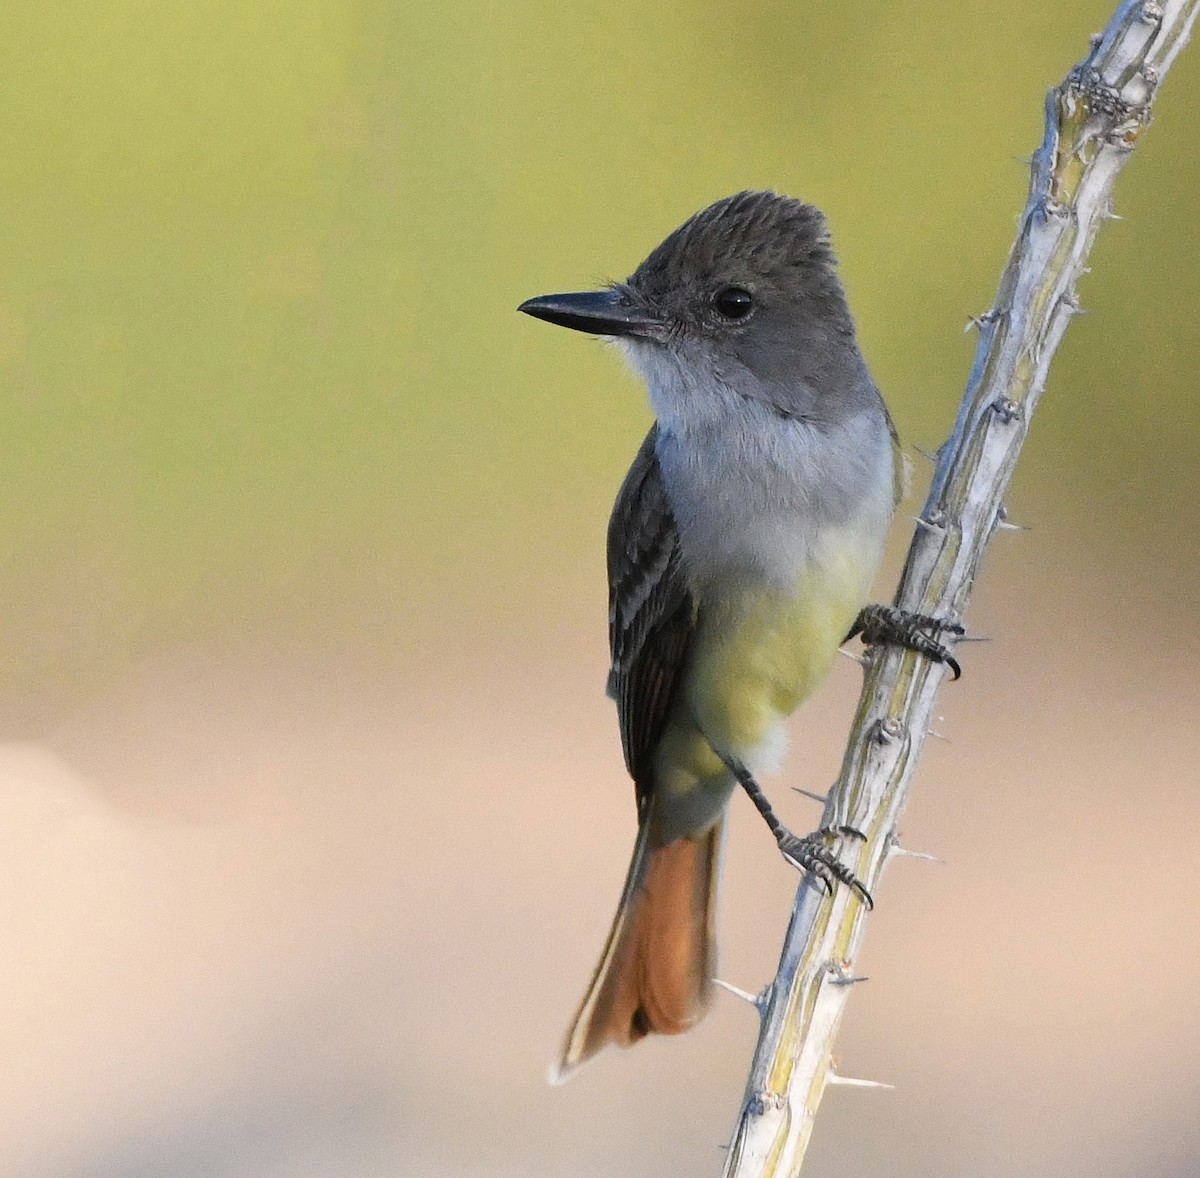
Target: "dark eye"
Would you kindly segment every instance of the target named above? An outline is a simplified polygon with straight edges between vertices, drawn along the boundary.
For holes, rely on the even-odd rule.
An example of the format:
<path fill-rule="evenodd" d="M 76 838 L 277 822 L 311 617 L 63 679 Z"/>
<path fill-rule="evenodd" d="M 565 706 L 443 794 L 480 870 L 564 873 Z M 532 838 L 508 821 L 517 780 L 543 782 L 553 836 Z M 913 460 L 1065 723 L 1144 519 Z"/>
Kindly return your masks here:
<path fill-rule="evenodd" d="M 723 289 L 716 294 L 713 301 L 716 309 L 723 317 L 732 320 L 742 319 L 751 312 L 753 302 L 751 294 L 743 288 L 729 287 Z"/>

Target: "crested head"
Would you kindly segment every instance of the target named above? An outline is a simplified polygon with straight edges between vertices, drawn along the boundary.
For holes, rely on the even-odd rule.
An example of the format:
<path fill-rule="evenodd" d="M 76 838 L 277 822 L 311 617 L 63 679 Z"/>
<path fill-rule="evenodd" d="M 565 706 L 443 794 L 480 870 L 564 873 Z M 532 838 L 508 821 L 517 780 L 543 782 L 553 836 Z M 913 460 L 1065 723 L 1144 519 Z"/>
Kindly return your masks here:
<path fill-rule="evenodd" d="M 712 303 L 725 287 L 745 290 L 751 296 L 750 311 L 755 297 L 789 300 L 820 292 L 841 294 L 834 270 L 835 262 L 823 215 L 814 207 L 796 199 L 767 191 L 745 191 L 718 201 L 695 214 L 656 247 L 623 286 L 634 296 L 701 328 L 707 318 L 718 325 L 727 316 L 709 316 L 705 303 Z"/>
<path fill-rule="evenodd" d="M 878 399 L 856 343 L 854 325 L 838 275 L 823 215 L 810 204 L 768 191 L 746 191 L 719 201 L 691 217 L 652 252 L 627 281 L 612 287 L 624 302 L 658 325 L 658 329 L 633 333 L 624 340 L 630 360 L 647 377 L 655 400 L 655 381 L 661 382 L 664 360 L 695 374 L 707 373 L 710 383 L 786 415 L 816 421 L 843 417 Z M 686 399 L 696 408 L 701 407 L 695 396 Z"/>
<path fill-rule="evenodd" d="M 522 303 L 521 311 L 560 325 L 616 338 L 649 384 L 652 402 L 664 425 L 754 403 L 787 417 L 819 423 L 845 419 L 868 407 L 878 408 L 878 397 L 862 359 L 822 214 L 802 201 L 767 191 L 745 191 L 720 200 L 694 215 L 656 247 L 628 279 L 602 291 L 544 296 Z"/>

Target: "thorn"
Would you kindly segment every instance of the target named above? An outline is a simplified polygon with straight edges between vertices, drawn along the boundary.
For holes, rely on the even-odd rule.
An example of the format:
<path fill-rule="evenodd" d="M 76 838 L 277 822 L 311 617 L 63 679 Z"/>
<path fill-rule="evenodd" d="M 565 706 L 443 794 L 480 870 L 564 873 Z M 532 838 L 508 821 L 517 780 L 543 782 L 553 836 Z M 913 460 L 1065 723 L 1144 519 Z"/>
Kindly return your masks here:
<path fill-rule="evenodd" d="M 893 853 L 902 857 L 908 857 L 930 862 L 936 863 L 940 865 L 946 865 L 945 859 L 939 856 L 930 853 L 914 851 L 900 846 L 895 848 Z"/>
<path fill-rule="evenodd" d="M 823 805 L 827 803 L 828 799 L 828 795 L 822 795 L 812 791 L 799 787 L 792 787 L 793 792 L 795 792 L 811 799 Z"/>
<path fill-rule="evenodd" d="M 951 739 L 947 736 L 939 731 L 929 728 L 927 731 L 929 735 L 948 744 L 952 743 Z"/>
<path fill-rule="evenodd" d="M 859 975 L 840 974 L 830 979 L 830 984 L 840 986 L 852 986 L 869 980 L 869 976 Z"/>
<path fill-rule="evenodd" d="M 928 451 L 918 446 L 914 446 L 913 448 L 917 454 L 935 464 L 938 460 L 937 454 Z"/>
<path fill-rule="evenodd" d="M 952 636 L 954 644 L 969 643 L 980 643 L 989 642 L 994 640 L 992 636 L 965 634 Z"/>
<path fill-rule="evenodd" d="M 1002 503 L 998 508 L 994 527 L 1000 530 L 1007 530 L 1030 531 L 1028 527 L 1010 522 L 1006 506 Z"/>
<path fill-rule="evenodd" d="M 938 534 L 944 533 L 944 527 L 935 522 L 918 515 L 912 517 L 915 523 L 920 527 Z"/>
<path fill-rule="evenodd" d="M 761 1014 L 765 1006 L 766 991 L 765 990 L 756 995 L 735 986 L 719 978 L 713 977 L 713 983 L 738 998 L 750 1004 Z"/>
<path fill-rule="evenodd" d="M 894 1090 L 896 1086 L 889 1083 L 842 1076 L 837 1073 L 830 1071 L 826 1078 L 826 1083 L 831 1086 L 840 1086 Z"/>
<path fill-rule="evenodd" d="M 869 667 L 870 663 L 869 657 L 862 655 L 858 655 L 839 647 L 838 653 L 865 669 Z"/>
<path fill-rule="evenodd" d="M 1060 301 L 1074 316 L 1084 315 L 1088 313 L 1080 304 L 1075 294 L 1073 292 L 1062 295 Z"/>
<path fill-rule="evenodd" d="M 963 334 L 967 334 L 973 329 L 981 330 L 995 320 L 996 314 L 995 309 L 991 309 L 979 315 L 969 316 L 968 320 L 963 329 Z"/>
<path fill-rule="evenodd" d="M 931 853 L 915 851 L 904 847 L 893 837 L 888 849 L 889 856 L 906 857 L 932 862 L 945 865 L 945 859 Z"/>

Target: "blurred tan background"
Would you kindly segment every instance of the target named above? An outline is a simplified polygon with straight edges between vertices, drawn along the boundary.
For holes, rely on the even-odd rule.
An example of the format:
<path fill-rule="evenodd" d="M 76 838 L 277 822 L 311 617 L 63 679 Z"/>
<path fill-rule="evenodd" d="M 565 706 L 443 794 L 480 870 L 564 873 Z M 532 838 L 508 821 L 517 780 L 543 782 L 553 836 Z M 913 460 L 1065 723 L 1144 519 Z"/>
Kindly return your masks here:
<path fill-rule="evenodd" d="M 561 1091 L 543 1075 L 598 952 L 625 870 L 634 822 L 605 675 L 603 536 L 610 499 L 648 421 L 642 391 L 607 348 L 513 314 L 521 298 L 620 276 L 698 206 L 746 186 L 776 186 L 827 210 L 868 356 L 907 442 L 932 450 L 945 436 L 973 353 L 966 318 L 988 307 L 1026 189 L 1024 160 L 1040 139 L 1042 99 L 1110 14 L 1099 0 L 848 5 L 442 0 L 40 5 L 19 1 L 0 13 L 0 601 L 0 1174 L 35 1177 L 701 1175 L 718 1172 L 756 1030 L 751 1009 L 724 997 L 695 1034 L 603 1057 Z M 989 555 L 969 620 L 994 642 L 965 649 L 965 679 L 942 694 L 946 744 L 930 743 L 905 825 L 906 842 L 948 863 L 898 862 L 885 880 L 839 1050 L 842 1071 L 896 1083 L 896 1092 L 831 1092 L 805 1172 L 820 1176 L 1184 1176 L 1200 1171 L 1200 919 L 1198 381 L 1200 47 L 1168 78 L 1155 124 L 1123 180 L 1082 294 L 1009 502 L 1030 533 L 1002 535 Z M 769 977 L 795 882 L 747 805 L 737 803 L 723 901 L 723 976 L 753 990 Z M 797 721 L 788 772 L 769 786 L 796 828 L 818 816 L 788 785 L 820 789 L 834 776 L 859 676 L 844 660 Z M 902 518 L 879 595 L 890 596 L 906 529 Z"/>

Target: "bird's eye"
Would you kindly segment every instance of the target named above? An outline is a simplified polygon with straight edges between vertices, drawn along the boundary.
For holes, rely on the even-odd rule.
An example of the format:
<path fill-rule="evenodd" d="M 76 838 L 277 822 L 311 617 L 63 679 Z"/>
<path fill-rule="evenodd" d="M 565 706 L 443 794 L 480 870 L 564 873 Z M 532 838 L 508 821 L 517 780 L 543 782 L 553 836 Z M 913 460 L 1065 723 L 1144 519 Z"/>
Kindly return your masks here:
<path fill-rule="evenodd" d="M 743 288 L 733 287 L 721 289 L 715 296 L 713 302 L 716 309 L 723 317 L 732 320 L 742 319 L 750 313 L 753 303 L 751 294 Z"/>

